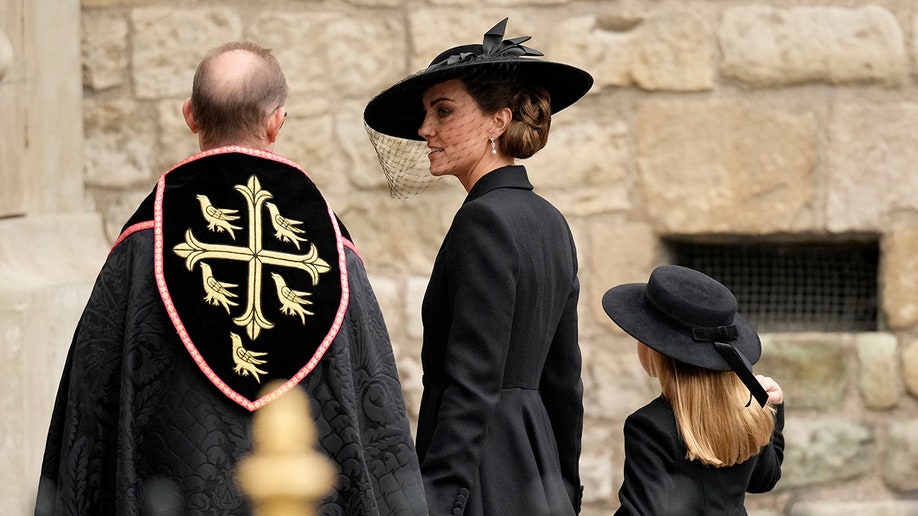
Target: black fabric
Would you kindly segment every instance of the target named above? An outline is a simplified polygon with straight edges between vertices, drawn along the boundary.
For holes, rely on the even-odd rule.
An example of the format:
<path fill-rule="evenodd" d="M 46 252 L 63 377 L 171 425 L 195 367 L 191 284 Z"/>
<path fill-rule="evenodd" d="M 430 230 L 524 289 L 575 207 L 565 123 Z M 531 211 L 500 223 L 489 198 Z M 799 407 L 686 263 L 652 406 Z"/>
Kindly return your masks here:
<path fill-rule="evenodd" d="M 203 374 L 179 338 L 157 290 L 154 272 L 154 230 L 146 229 L 129 234 L 111 252 L 98 277 L 71 343 L 53 412 L 44 455 L 36 514 L 80 514 L 129 516 L 164 512 L 163 506 L 173 506 L 175 515 L 250 515 L 251 508 L 232 478 L 236 462 L 251 450 L 251 412 L 221 393 Z M 356 253 L 345 247 L 350 298 L 340 331 L 324 356 L 298 386 L 309 394 L 320 447 L 338 467 L 337 490 L 320 504 L 319 515 L 348 515 L 426 514 L 423 486 L 387 330 L 363 265 Z"/>
<path fill-rule="evenodd" d="M 784 452 L 784 405 L 776 405 L 775 428 L 770 442 L 758 454 L 739 464 L 718 468 L 686 459 L 687 449 L 680 438 L 672 408 L 666 399 L 661 396 L 627 417 L 624 428 L 625 457 L 623 482 L 619 492 L 620 508 L 615 512 L 615 516 L 703 516 L 715 514 L 729 516 L 747 515 L 744 505 L 745 492 L 760 493 L 770 491 L 780 479 Z"/>
<path fill-rule="evenodd" d="M 417 446 L 431 514 L 497 515 L 503 516 L 572 515 L 580 510 L 579 462 L 583 419 L 581 363 L 577 329 L 578 282 L 576 252 L 570 231 L 561 213 L 533 192 L 523 167 L 515 166 L 492 171 L 478 181 L 457 213 L 438 253 L 422 307 L 424 330 L 422 354 L 424 386 L 417 431 Z"/>

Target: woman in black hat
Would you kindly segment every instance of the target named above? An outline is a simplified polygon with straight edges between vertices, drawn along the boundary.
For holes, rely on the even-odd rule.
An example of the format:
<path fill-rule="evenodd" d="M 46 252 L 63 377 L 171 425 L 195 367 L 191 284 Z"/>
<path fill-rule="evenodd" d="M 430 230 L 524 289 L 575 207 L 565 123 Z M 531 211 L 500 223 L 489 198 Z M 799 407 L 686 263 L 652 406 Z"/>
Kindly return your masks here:
<path fill-rule="evenodd" d="M 780 478 L 784 450 L 783 427 L 784 417 L 782 388 L 771 378 L 753 374 L 752 365 L 761 357 L 761 344 L 755 331 L 737 311 L 737 300 L 724 285 L 693 269 L 668 264 L 653 271 L 647 284 L 623 284 L 606 291 L 601 304 L 614 323 L 638 340 L 638 357 L 648 375 L 659 378 L 663 394 L 625 419 L 625 453 L 624 478 L 619 494 L 621 505 L 615 515 L 745 515 L 744 502 L 746 492 L 759 493 L 771 490 Z"/>
<path fill-rule="evenodd" d="M 546 145 L 551 116 L 583 96 L 593 84 L 590 74 L 570 66 L 531 58 L 542 54 L 521 44 L 529 37 L 503 40 L 506 19 L 485 34 L 483 45 L 464 45 L 442 52 L 427 69 L 400 82 L 373 99 L 366 108 L 365 121 L 370 131 L 398 139 L 425 141 L 430 175 L 456 177 L 468 193 L 443 242 L 434 265 L 422 308 L 424 331 L 422 357 L 424 388 L 417 429 L 417 446 L 430 514 L 513 515 L 572 515 L 579 512 L 581 493 L 578 464 L 583 420 L 581 362 L 577 330 L 578 277 L 576 252 L 570 229 L 561 213 L 533 191 L 524 166 L 515 165 L 515 159 L 529 157 Z M 399 161 L 380 155 L 384 168 Z"/>

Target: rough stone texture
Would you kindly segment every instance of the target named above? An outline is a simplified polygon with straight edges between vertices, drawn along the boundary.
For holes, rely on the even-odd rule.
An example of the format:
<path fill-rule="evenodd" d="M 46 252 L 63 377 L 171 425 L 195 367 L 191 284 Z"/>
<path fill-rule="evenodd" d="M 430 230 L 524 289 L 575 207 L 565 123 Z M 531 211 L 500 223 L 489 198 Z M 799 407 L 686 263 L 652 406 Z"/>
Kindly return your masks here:
<path fill-rule="evenodd" d="M 663 233 L 732 233 L 761 234 L 796 230 L 809 225 L 814 198 L 816 155 L 816 120 L 812 113 L 751 107 L 746 103 L 706 101 L 652 101 L 640 102 L 636 112 L 635 135 L 637 140 L 640 189 L 650 220 Z"/>
<path fill-rule="evenodd" d="M 898 344 L 895 336 L 887 333 L 867 333 L 856 335 L 856 348 L 860 366 L 858 383 L 861 391 L 861 396 L 866 406 L 872 410 L 889 409 L 895 407 L 899 401 L 903 391 L 903 386 L 898 357 Z"/>
<path fill-rule="evenodd" d="M 150 117 L 145 114 L 144 106 L 130 100 L 99 101 L 87 100 L 84 105 L 85 112 L 84 127 L 86 142 L 85 180 L 88 185 L 110 188 L 122 188 L 147 184 L 158 175 L 159 171 L 152 168 L 156 151 L 156 127 L 149 123 Z"/>
<path fill-rule="evenodd" d="M 915 492 L 918 488 L 918 418 L 905 421 L 898 421 L 890 423 L 888 440 L 883 465 L 883 476 L 888 485 L 902 492 Z M 918 505 L 914 508 L 918 511 Z"/>
<path fill-rule="evenodd" d="M 614 26 L 605 27 L 602 20 L 594 15 L 566 19 L 559 26 L 549 55 L 552 59 L 594 69 L 595 90 L 606 86 L 624 86 L 635 85 L 645 90 L 700 91 L 712 89 L 715 73 L 713 56 L 716 49 L 711 29 L 703 19 L 693 13 L 676 11 L 627 21 L 618 20 Z"/>
<path fill-rule="evenodd" d="M 240 15 L 229 9 L 218 9 L 198 8 L 184 9 L 151 7 L 134 9 L 131 13 L 131 22 L 133 26 L 132 65 L 134 87 L 137 97 L 143 99 L 155 99 L 170 96 L 187 96 L 197 65 L 207 51 L 225 42 L 242 38 L 242 21 Z"/>
<path fill-rule="evenodd" d="M 905 385 L 909 393 L 913 396 L 918 397 L 918 340 L 912 339 L 904 348 L 902 355 L 902 371 Z"/>
<path fill-rule="evenodd" d="M 918 502 L 910 501 L 894 501 L 883 500 L 879 501 L 850 501 L 844 502 L 826 501 L 822 502 L 816 501 L 805 501 L 794 503 L 788 512 L 789 516 L 837 516 L 842 514 L 880 516 L 907 516 L 918 514 Z"/>
<path fill-rule="evenodd" d="M 864 103 L 840 102 L 835 108 L 829 121 L 826 178 L 828 191 L 826 217 L 829 230 L 835 232 L 865 231 L 882 228 L 888 232 L 894 214 L 918 211 L 918 175 L 909 172 L 918 158 L 918 104 L 907 102 L 878 102 Z M 918 320 L 918 309 L 911 317 L 912 324 Z"/>
<path fill-rule="evenodd" d="M 918 227 L 896 228 L 889 231 L 883 239 L 881 251 L 884 257 L 884 266 L 881 270 L 880 280 L 882 307 L 890 327 L 896 329 L 904 329 L 918 325 Z M 911 187 L 900 183 L 898 188 L 908 189 Z M 918 190 L 911 190 L 912 194 Z"/>
<path fill-rule="evenodd" d="M 903 32 L 892 13 L 876 4 L 850 9 L 831 7 L 796 7 L 785 9 L 752 4 L 725 10 L 719 32 L 720 46 L 723 52 L 722 74 L 756 86 L 790 85 L 816 81 L 838 84 L 854 82 L 875 82 L 894 85 L 903 83 L 906 79 L 908 64 Z"/>
<path fill-rule="evenodd" d="M 22 163 L 22 175 L 2 178 L 4 186 L 24 185 L 29 214 L 67 211 L 67 227 L 78 222 L 69 212 L 83 210 L 103 219 L 109 243 L 164 169 L 199 150 L 180 113 L 197 62 L 208 49 L 231 39 L 251 39 L 275 49 L 291 86 L 287 120 L 275 149 L 306 167 L 347 225 L 368 267 L 390 331 L 412 421 L 421 396 L 420 306 L 435 253 L 465 192 L 453 177 L 407 201 L 392 201 L 360 120 L 365 103 L 384 87 L 423 67 L 446 46 L 481 42 L 482 33 L 509 13 L 508 37 L 533 35 L 527 45 L 546 53 L 546 58 L 582 66 L 594 74 L 596 85 L 582 101 L 555 117 L 548 147 L 525 163 L 538 191 L 567 214 L 580 254 L 580 324 L 587 412 L 581 470 L 586 487 L 584 516 L 608 515 L 615 509 L 623 457 L 621 426 L 624 416 L 656 395 L 660 387 L 637 366 L 633 340 L 615 328 L 598 304 L 602 293 L 614 284 L 645 280 L 654 266 L 670 260 L 660 239 L 675 236 L 693 241 L 752 239 L 762 242 L 877 238 L 881 244 L 879 284 L 880 333 L 868 336 L 878 347 L 853 334 L 763 334 L 764 356 L 755 369 L 782 382 L 788 402 L 788 456 L 778 491 L 746 498 L 750 514 L 914 514 L 914 421 L 918 420 L 918 198 L 915 84 L 918 76 L 918 44 L 912 36 L 906 52 L 904 35 L 918 34 L 918 10 L 907 0 L 795 2 L 693 2 L 569 0 L 432 0 L 427 2 L 278 0 L 268 9 L 252 3 L 205 1 L 186 6 L 163 0 L 84 0 L 82 46 L 78 30 L 62 43 L 59 30 L 40 30 L 29 40 L 8 24 L 10 3 L 0 5 L 0 28 L 12 42 L 14 61 L 0 86 L 2 121 L 18 119 L 27 130 L 28 154 L 11 158 L 7 150 L 25 139 L 19 132 L 1 140 L 3 164 Z M 0 432 L 0 445 L 28 448 L 0 467 L 0 482 L 14 498 L 27 492 L 48 424 L 40 403 L 49 404 L 57 377 L 46 372 L 66 349 L 72 324 L 45 335 L 43 312 L 21 300 L 77 309 L 86 298 L 63 288 L 53 296 L 41 290 L 1 299 L 0 314 L 10 355 L 44 376 L 23 424 L 33 433 Z M 45 28 L 76 19 L 57 2 L 29 3 Z M 50 228 L 18 239 L 0 231 L 0 246 L 49 240 L 60 231 Z M 92 282 L 106 250 L 66 252 L 90 264 L 84 283 Z M 78 140 L 81 119 L 86 137 L 85 158 L 58 148 Z M 16 391 L 4 390 L 3 414 L 23 410 Z M 0 252 L 0 271 L 8 285 L 19 274 L 8 268 L 12 255 Z M 58 102 L 81 93 L 86 107 Z M 905 386 L 890 405 L 897 374 Z M 0 377 L 19 383 L 18 366 Z M 22 343 L 40 340 L 49 347 L 25 349 Z M 23 351 L 58 354 L 25 357 Z"/>
<path fill-rule="evenodd" d="M 827 411 L 839 408 L 846 395 L 846 386 L 849 381 L 847 358 L 851 337 L 840 337 L 835 334 L 814 334 L 764 334 L 760 336 L 763 344 L 763 356 L 755 367 L 756 373 L 773 377 L 780 383 L 785 394 L 785 404 L 792 409 L 813 409 Z"/>
<path fill-rule="evenodd" d="M 82 51 L 83 85 L 98 91 L 122 85 L 126 80 L 128 35 L 129 27 L 126 19 L 120 15 L 111 15 L 104 11 L 100 12 L 89 11 L 83 18 L 82 42 L 81 47 Z"/>
<path fill-rule="evenodd" d="M 792 416 L 787 418 L 785 432 L 786 447 L 782 478 L 777 487 L 782 490 L 844 481 L 867 475 L 873 468 L 873 464 L 876 453 L 876 442 L 873 429 L 869 426 L 845 419 L 828 418 L 815 420 L 810 419 L 804 420 Z"/>

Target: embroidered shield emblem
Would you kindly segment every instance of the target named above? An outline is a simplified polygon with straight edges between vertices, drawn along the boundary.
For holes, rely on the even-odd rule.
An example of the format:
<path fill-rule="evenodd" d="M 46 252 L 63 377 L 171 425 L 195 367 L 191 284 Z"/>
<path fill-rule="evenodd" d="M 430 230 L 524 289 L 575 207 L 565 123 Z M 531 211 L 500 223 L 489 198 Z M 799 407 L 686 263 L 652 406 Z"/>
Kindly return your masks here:
<path fill-rule="evenodd" d="M 180 338 L 204 374 L 226 395 L 249 410 L 257 409 L 297 384 L 314 368 L 339 331 L 347 302 L 347 282 L 341 233 L 334 213 L 307 174 L 295 164 L 270 153 L 238 148 L 225 148 L 195 156 L 164 174 L 158 183 L 154 208 L 156 272 L 160 293 Z M 280 388 L 259 398 L 261 387 L 273 380 L 284 380 Z"/>

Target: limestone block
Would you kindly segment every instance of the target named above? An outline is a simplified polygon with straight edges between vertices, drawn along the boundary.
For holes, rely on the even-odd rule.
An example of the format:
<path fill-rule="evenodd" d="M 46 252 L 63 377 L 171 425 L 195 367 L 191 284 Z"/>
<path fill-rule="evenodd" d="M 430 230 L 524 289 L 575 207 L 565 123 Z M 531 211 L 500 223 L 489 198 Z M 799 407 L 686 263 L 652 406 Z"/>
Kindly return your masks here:
<path fill-rule="evenodd" d="M 621 483 L 622 476 L 623 448 L 623 440 L 620 428 L 597 424 L 592 424 L 588 421 L 584 424 L 582 440 L 582 451 L 580 463 L 580 470 L 581 482 L 584 486 L 584 504 L 603 502 L 608 506 L 609 500 L 614 498 Z"/>
<path fill-rule="evenodd" d="M 423 337 L 423 326 L 421 312 L 423 300 L 429 280 L 429 276 L 410 276 L 407 280 L 406 294 L 404 298 L 403 314 L 408 336 L 419 343 Z M 417 350 L 419 357 L 420 351 L 420 346 Z"/>
<path fill-rule="evenodd" d="M 159 126 L 157 144 L 159 151 L 155 157 L 155 163 L 151 164 L 154 168 L 154 173 L 161 174 L 182 160 L 199 152 L 200 148 L 198 138 L 187 126 L 181 111 L 184 100 L 190 95 L 191 85 L 189 83 L 187 97 L 165 99 L 157 103 L 157 118 Z"/>
<path fill-rule="evenodd" d="M 837 105 L 833 110 L 829 123 L 826 155 L 827 195 L 826 219 L 830 231 L 839 232 L 863 230 L 875 231 L 887 228 L 894 214 L 918 210 L 918 175 L 913 173 L 914 164 L 918 158 L 918 104 L 906 102 L 868 103 L 845 102 Z"/>
<path fill-rule="evenodd" d="M 918 397 L 918 340 L 913 340 L 907 345 L 906 345 L 902 354 L 903 368 L 903 376 L 905 385 L 909 392 L 913 396 Z"/>
<path fill-rule="evenodd" d="M 918 514 L 918 502 L 905 500 L 881 499 L 873 501 L 859 501 L 809 500 L 796 502 L 790 507 L 789 516 L 836 516 L 841 514 L 881 516 L 905 516 Z"/>
<path fill-rule="evenodd" d="M 612 216 L 594 216 L 587 224 L 588 254 L 580 256 L 581 270 L 589 270 L 589 278 L 582 278 L 580 304 L 581 308 L 589 308 L 593 321 L 619 335 L 625 335 L 607 316 L 601 307 L 601 298 L 608 289 L 621 283 L 646 282 L 657 261 L 658 238 L 650 226 L 639 222 L 624 221 Z M 581 324 L 588 324 L 590 320 L 581 320 Z"/>
<path fill-rule="evenodd" d="M 546 146 L 532 157 L 519 163 L 525 165 L 531 181 L 542 194 L 547 189 L 552 190 L 553 199 L 557 200 L 556 206 L 567 216 L 583 216 L 632 208 L 628 178 L 630 155 L 628 147 L 629 131 L 626 123 L 618 118 L 606 121 L 593 116 L 591 108 L 574 105 L 553 118 L 550 136 Z"/>
<path fill-rule="evenodd" d="M 398 357 L 396 364 L 399 374 L 402 391 L 405 397 L 406 408 L 412 428 L 412 434 L 416 434 L 416 423 L 418 418 L 420 403 L 423 392 L 423 386 L 422 382 L 423 374 L 423 370 L 420 361 L 420 354 L 411 356 L 403 355 Z"/>
<path fill-rule="evenodd" d="M 128 36 L 128 24 L 126 19 L 119 15 L 112 15 L 105 11 L 84 11 L 82 21 L 82 53 L 83 83 L 86 87 L 99 91 L 124 84 L 126 80 Z"/>
<path fill-rule="evenodd" d="M 918 419 L 891 422 L 889 429 L 889 441 L 886 446 L 886 451 L 883 463 L 883 477 L 888 485 L 901 492 L 913 492 L 918 489 Z"/>
<path fill-rule="evenodd" d="M 773 377 L 782 387 L 785 397 L 785 402 L 789 408 L 827 410 L 838 408 L 844 399 L 848 376 L 847 357 L 849 353 L 851 337 L 847 335 L 828 333 L 809 333 L 793 334 L 777 333 L 759 335 L 763 345 L 763 356 L 754 368 L 756 373 Z"/>
<path fill-rule="evenodd" d="M 895 85 L 904 83 L 908 73 L 908 57 L 905 50 L 904 35 L 894 15 L 884 8 L 876 5 L 867 5 L 851 9 L 830 6 L 779 8 L 762 5 L 749 5 L 729 9 L 724 12 L 719 31 L 720 48 L 723 54 L 721 71 L 724 75 L 757 86 L 790 85 L 817 81 L 838 84 L 857 82 L 872 82 Z"/>
<path fill-rule="evenodd" d="M 241 15 L 230 8 L 198 8 L 178 9 L 170 7 L 144 7 L 131 10 L 131 22 L 133 26 L 132 62 L 133 78 L 136 97 L 142 99 L 172 97 L 186 97 L 190 94 L 194 73 L 198 64 L 208 51 L 226 42 L 243 39 Z"/>
<path fill-rule="evenodd" d="M 583 362 L 584 405 L 585 415 L 594 420 L 607 420 L 623 421 L 628 415 L 660 395 L 661 389 L 657 380 L 648 376 L 641 367 L 636 352 L 636 341 L 630 337 L 619 337 L 607 336 L 594 343 L 582 346 Z"/>
<path fill-rule="evenodd" d="M 152 191 L 155 185 L 155 181 L 150 181 L 149 184 L 125 189 L 111 190 L 103 188 L 90 188 L 89 192 L 96 204 L 96 212 L 102 215 L 105 236 L 110 244 L 117 239 L 124 225 L 137 209 L 141 203 Z"/>
<path fill-rule="evenodd" d="M 365 15 L 343 16 L 339 13 L 315 11 L 299 13 L 267 11 L 255 19 L 246 32 L 249 38 L 273 49 L 285 72 L 291 94 L 310 93 L 325 97 L 340 97 L 360 99 L 365 102 L 375 94 L 404 76 L 405 49 L 404 24 L 400 17 Z"/>
<path fill-rule="evenodd" d="M 712 88 L 715 73 L 714 60 L 716 49 L 711 29 L 703 18 L 691 12 L 670 11 L 645 18 L 607 23 L 595 14 L 562 20 L 551 37 L 550 58 L 584 68 L 594 76 L 594 92 L 605 86 L 626 86 L 635 85 L 645 90 L 692 91 L 708 90 Z"/>
<path fill-rule="evenodd" d="M 348 187 L 352 186 L 364 190 L 372 190 L 378 195 L 388 195 L 388 188 L 386 178 L 380 165 L 375 151 L 370 143 L 363 121 L 363 112 L 366 101 L 348 101 L 339 109 L 334 121 L 334 143 L 332 144 L 330 164 L 332 168 L 331 172 L 346 178 Z"/>
<path fill-rule="evenodd" d="M 85 164 L 85 181 L 87 185 L 111 188 L 121 188 L 148 184 L 153 179 L 161 173 L 154 168 L 156 164 L 156 126 L 150 123 L 151 117 L 145 111 L 143 106 L 132 100 L 101 100 L 87 99 L 84 104 Z"/>
<path fill-rule="evenodd" d="M 862 399 L 867 407 L 873 409 L 890 409 L 897 405 L 903 391 L 903 384 L 898 357 L 898 344 L 895 335 L 887 333 L 864 333 L 856 335 L 856 350 L 860 366 L 859 383 Z"/>
<path fill-rule="evenodd" d="M 794 112 L 729 101 L 654 101 L 642 102 L 637 109 L 635 126 L 638 152 L 639 186 L 652 224 L 662 233 L 737 233 L 756 234 L 813 229 L 817 152 L 816 119 L 811 111 Z"/>
<path fill-rule="evenodd" d="M 893 329 L 907 329 L 918 325 L 918 226 L 908 228 L 895 228 L 885 234 L 882 244 L 883 265 L 880 271 L 880 281 L 882 309 L 889 327 Z"/>
<path fill-rule="evenodd" d="M 781 479 L 775 489 L 782 490 L 840 482 L 864 476 L 873 470 L 876 444 L 873 428 L 848 419 L 826 418 L 816 419 L 788 416 L 784 432 L 786 447 Z"/>

